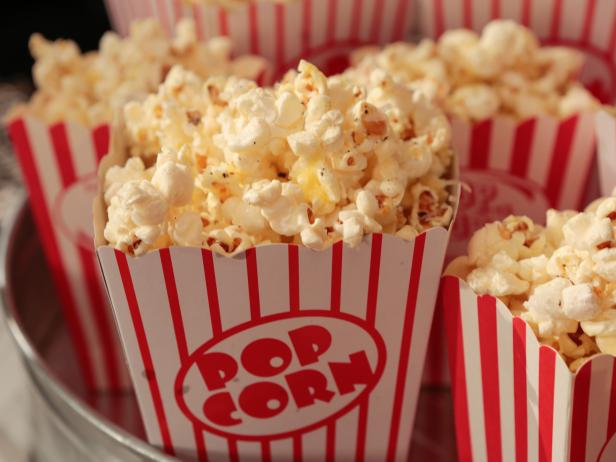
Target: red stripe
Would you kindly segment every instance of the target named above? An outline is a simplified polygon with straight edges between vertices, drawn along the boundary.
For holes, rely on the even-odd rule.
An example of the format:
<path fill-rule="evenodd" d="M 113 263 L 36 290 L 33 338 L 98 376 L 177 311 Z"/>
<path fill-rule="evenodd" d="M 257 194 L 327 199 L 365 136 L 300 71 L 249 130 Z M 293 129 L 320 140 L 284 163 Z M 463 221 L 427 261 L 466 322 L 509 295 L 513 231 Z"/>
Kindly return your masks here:
<path fill-rule="evenodd" d="M 93 318 L 96 324 L 103 350 L 103 359 L 105 367 L 105 371 L 109 385 L 112 390 L 116 390 L 120 388 L 120 368 L 123 361 L 118 356 L 120 353 L 118 349 L 117 337 L 113 335 L 112 321 L 110 319 L 111 314 L 110 308 L 106 302 L 107 298 L 100 284 L 101 284 L 98 267 L 95 261 L 95 256 L 91 251 L 80 246 L 77 247 L 81 264 L 84 274 L 89 298 L 91 302 L 91 310 Z"/>
<path fill-rule="evenodd" d="M 526 26 L 530 26 L 531 16 L 531 4 L 533 0 L 523 0 L 522 10 L 521 23 Z"/>
<path fill-rule="evenodd" d="M 51 218 L 45 202 L 45 194 L 39 179 L 37 167 L 30 143 L 24 120 L 20 118 L 13 121 L 8 125 L 8 131 L 20 165 L 22 173 L 30 195 L 30 204 L 39 230 L 45 230 L 38 233 L 45 249 L 45 254 L 50 267 L 53 279 L 61 300 L 63 309 L 80 366 L 86 386 L 91 390 L 94 386 L 94 378 L 92 361 L 83 330 L 64 267 L 59 247 L 56 241 Z"/>
<path fill-rule="evenodd" d="M 418 296 L 426 237 L 426 233 L 422 233 L 415 240 L 412 262 L 409 279 L 409 289 L 407 295 L 405 315 L 404 323 L 402 329 L 402 340 L 399 353 L 398 372 L 394 396 L 388 448 L 388 455 L 387 460 L 392 461 L 396 460 L 396 455 L 398 436 L 405 389 L 414 327 L 414 322 Z"/>
<path fill-rule="evenodd" d="M 478 305 L 477 315 L 478 319 L 480 352 L 485 424 L 486 432 L 486 447 L 488 460 L 492 462 L 502 460 L 500 417 L 500 406 L 498 368 L 498 351 L 496 305 L 496 298 L 489 296 L 482 296 L 477 299 Z"/>
<path fill-rule="evenodd" d="M 377 303 L 379 280 L 382 240 L 382 234 L 373 234 L 372 239 L 370 264 L 369 277 L 369 282 L 367 298 L 366 317 L 366 322 L 372 326 L 375 322 Z"/>
<path fill-rule="evenodd" d="M 487 169 L 489 162 L 489 155 L 492 127 L 492 120 L 489 119 L 476 123 L 473 127 L 471 135 L 471 150 L 470 167 L 476 169 Z"/>
<path fill-rule="evenodd" d="M 494 19 L 498 19 L 501 17 L 500 0 L 491 0 L 491 17 L 494 21 Z"/>
<path fill-rule="evenodd" d="M 551 19 L 552 21 L 550 31 L 550 36 L 551 40 L 557 40 L 559 36 L 560 25 L 562 9 L 562 0 L 554 0 L 553 10 L 552 12 Z"/>
<path fill-rule="evenodd" d="M 536 124 L 536 119 L 535 118 L 520 122 L 516 128 L 512 154 L 510 164 L 510 170 L 511 174 L 526 178 L 527 176 L 532 144 L 533 136 Z"/>
<path fill-rule="evenodd" d="M 98 165 L 103 156 L 107 154 L 109 148 L 110 134 L 110 130 L 109 125 L 105 125 L 100 126 L 93 130 L 93 136 L 95 151 Z"/>
<path fill-rule="evenodd" d="M 169 454 L 174 455 L 175 454 L 164 409 L 160 391 L 148 343 L 147 338 L 133 284 L 126 257 L 121 251 L 114 251 L 116 259 L 133 324 L 134 330 L 147 379 L 153 404 L 163 443 L 164 450 Z"/>
<path fill-rule="evenodd" d="M 445 24 L 444 17 L 444 6 L 443 4 L 444 0 L 433 0 L 434 10 L 434 35 L 437 39 L 444 31 L 445 27 L 444 22 Z"/>
<path fill-rule="evenodd" d="M 350 30 L 349 39 L 351 44 L 356 44 L 358 41 L 362 15 L 363 0 L 355 0 L 350 17 Z"/>
<path fill-rule="evenodd" d="M 228 438 L 228 444 L 229 458 L 230 462 L 239 462 L 239 457 L 237 443 L 236 439 Z"/>
<path fill-rule="evenodd" d="M 228 21 L 227 13 L 225 9 L 221 7 L 220 6 L 218 15 L 219 29 L 219 35 L 224 36 L 228 36 L 229 34 Z"/>
<path fill-rule="evenodd" d="M 439 295 L 439 303 L 445 315 L 451 382 L 454 405 L 454 415 L 458 454 L 458 461 L 473 461 L 471 446 L 465 371 L 463 338 L 459 279 L 450 276 L 443 278 Z"/>
<path fill-rule="evenodd" d="M 369 43 L 379 43 L 379 37 L 382 25 L 384 6 L 383 4 L 384 0 L 373 0 L 374 8 L 372 14 L 372 26 L 370 34 Z"/>
<path fill-rule="evenodd" d="M 607 428 L 608 428 L 607 434 L 608 440 L 616 431 L 616 358 L 613 358 L 612 375 L 611 391 L 610 396 L 609 409 L 608 424 Z"/>
<path fill-rule="evenodd" d="M 539 424 L 539 462 L 548 462 L 552 461 L 552 445 L 554 402 L 555 366 L 556 352 L 548 347 L 541 347 L 539 353 L 539 377 L 538 406 L 539 414 L 538 418 Z"/>
<path fill-rule="evenodd" d="M 366 398 L 360 402 L 359 407 L 358 425 L 356 447 L 355 462 L 364 462 L 365 458 L 365 450 L 367 429 L 368 413 L 368 399 Z"/>
<path fill-rule="evenodd" d="M 176 21 L 176 22 L 180 20 L 182 16 L 181 6 L 180 4 L 180 0 L 173 0 L 173 9 Z"/>
<path fill-rule="evenodd" d="M 590 39 L 590 35 L 592 30 L 594 14 L 596 5 L 596 0 L 587 0 L 587 5 L 584 19 L 584 23 L 582 33 L 580 39 L 581 43 L 589 43 Z"/>
<path fill-rule="evenodd" d="M 289 289 L 289 295 L 290 311 L 299 311 L 299 251 L 297 245 L 288 245 L 288 257 Z"/>
<path fill-rule="evenodd" d="M 77 180 L 77 176 L 75 172 L 71 157 L 71 150 L 69 146 L 68 137 L 66 131 L 66 127 L 64 123 L 58 123 L 51 126 L 49 130 L 53 147 L 57 165 L 58 163 L 61 178 L 64 187 L 69 186 Z"/>
<path fill-rule="evenodd" d="M 264 439 L 261 443 L 261 462 L 271 462 L 271 449 L 270 442 Z"/>
<path fill-rule="evenodd" d="M 205 40 L 205 32 L 203 28 L 202 13 L 201 7 L 198 5 L 192 5 L 192 13 L 194 21 L 196 28 L 197 37 L 201 40 Z"/>
<path fill-rule="evenodd" d="M 257 9 L 258 7 L 256 3 L 250 2 L 248 8 L 248 15 L 250 38 L 250 52 L 254 54 L 259 54 L 260 47 L 259 46 L 259 34 L 258 13 Z"/>
<path fill-rule="evenodd" d="M 253 321 L 260 319 L 260 300 L 257 263 L 256 256 L 256 248 L 251 248 L 246 251 L 246 259 L 248 283 L 250 306 L 251 318 Z"/>
<path fill-rule="evenodd" d="M 342 261 L 343 246 L 342 242 L 338 242 L 332 246 L 332 263 L 331 286 L 331 310 L 338 312 L 340 311 L 341 294 Z"/>
<path fill-rule="evenodd" d="M 571 439 L 570 456 L 570 460 L 578 462 L 584 462 L 586 459 L 586 451 L 587 431 L 590 391 L 591 370 L 592 362 L 585 366 L 576 374 L 574 383 L 573 400 L 571 435 L 576 435 Z"/>
<path fill-rule="evenodd" d="M 335 422 L 327 424 L 326 431 L 326 462 L 336 462 L 335 444 L 336 432 L 336 427 Z"/>
<path fill-rule="evenodd" d="M 326 43 L 333 45 L 335 41 L 336 22 L 336 18 L 337 10 L 336 12 L 337 4 L 337 0 L 328 0 L 327 26 L 326 35 Z"/>
<path fill-rule="evenodd" d="M 178 350 L 179 358 L 182 364 L 187 360 L 189 355 L 181 308 L 179 302 L 173 267 L 169 249 L 159 249 L 159 254 L 161 262 L 169 304 Z"/>
<path fill-rule="evenodd" d="M 293 438 L 293 461 L 296 462 L 302 462 L 303 458 L 303 454 L 302 439 L 301 435 L 294 435 Z"/>
<path fill-rule="evenodd" d="M 311 8 L 312 10 L 311 0 L 303 0 L 302 23 L 302 55 L 306 54 L 310 50 L 311 46 Z"/>
<path fill-rule="evenodd" d="M 573 116 L 559 123 L 555 144 L 552 154 L 550 168 L 546 188 L 546 195 L 552 207 L 557 206 L 563 184 L 562 184 L 571 152 L 571 148 L 578 121 L 578 116 Z"/>
<path fill-rule="evenodd" d="M 189 358 L 188 346 L 177 289 L 171 257 L 169 249 L 160 249 L 159 253 L 165 284 L 173 326 L 180 363 L 183 366 Z M 207 455 L 203 433 L 193 424 L 193 431 L 198 454 L 200 461 L 207 460 Z M 180 391 L 176 390 L 176 393 Z"/>
<path fill-rule="evenodd" d="M 275 4 L 275 35 L 276 39 L 275 43 L 276 47 L 276 60 L 275 67 L 277 70 L 283 66 L 285 62 L 285 6 L 281 4 Z"/>
<path fill-rule="evenodd" d="M 463 25 L 465 28 L 472 29 L 473 25 L 472 14 L 473 7 L 472 4 L 472 0 L 463 0 Z"/>
<path fill-rule="evenodd" d="M 204 271 L 207 293 L 213 336 L 216 337 L 222 333 L 222 325 L 221 321 L 216 279 L 214 266 L 212 252 L 206 249 L 202 249 L 202 258 L 204 266 Z"/>
<path fill-rule="evenodd" d="M 404 39 L 406 34 L 405 26 L 407 22 L 408 7 L 411 1 L 407 0 L 399 0 L 396 11 L 396 16 L 394 22 L 392 37 L 392 41 L 399 41 Z"/>
<path fill-rule="evenodd" d="M 516 455 L 516 462 L 527 462 L 528 458 L 528 454 L 527 427 L 528 423 L 527 410 L 527 390 L 526 347 L 526 324 L 520 317 L 514 317 L 513 322 L 513 359 L 514 389 L 514 407 L 515 429 Z"/>

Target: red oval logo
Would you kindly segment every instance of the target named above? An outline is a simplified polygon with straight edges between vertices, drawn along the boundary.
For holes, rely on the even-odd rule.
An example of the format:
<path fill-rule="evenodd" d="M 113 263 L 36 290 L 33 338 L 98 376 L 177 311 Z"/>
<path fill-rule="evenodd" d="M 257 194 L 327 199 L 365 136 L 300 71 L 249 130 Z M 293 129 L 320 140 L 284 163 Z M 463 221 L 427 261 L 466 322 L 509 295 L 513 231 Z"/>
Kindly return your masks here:
<path fill-rule="evenodd" d="M 320 310 L 305 310 L 295 313 L 281 313 L 237 326 L 204 344 L 195 351 L 178 373 L 175 384 L 177 402 L 184 414 L 196 424 L 219 435 L 244 439 L 283 438 L 298 432 L 310 431 L 346 414 L 374 389 L 384 370 L 386 358 L 385 345 L 379 333 L 360 319 L 347 314 Z"/>

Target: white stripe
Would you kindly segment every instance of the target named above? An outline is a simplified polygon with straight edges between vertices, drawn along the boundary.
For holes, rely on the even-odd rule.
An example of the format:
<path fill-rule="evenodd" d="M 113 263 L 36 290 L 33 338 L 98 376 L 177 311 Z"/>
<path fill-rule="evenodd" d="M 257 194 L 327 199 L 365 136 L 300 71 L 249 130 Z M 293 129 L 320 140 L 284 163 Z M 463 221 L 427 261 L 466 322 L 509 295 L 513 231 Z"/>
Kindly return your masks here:
<path fill-rule="evenodd" d="M 558 209 L 575 209 L 579 207 L 578 203 L 587 184 L 588 176 L 594 158 L 595 150 L 594 114 L 584 114 L 579 116 L 573 139 L 571 145 L 567 167 L 562 183 L 558 205 Z"/>
<path fill-rule="evenodd" d="M 355 406 L 355 408 L 336 421 L 335 456 L 335 460 L 353 460 L 356 451 L 357 433 L 359 418 L 359 408 Z"/>
<path fill-rule="evenodd" d="M 352 29 L 358 25 L 351 23 L 352 14 L 355 3 L 355 0 L 338 0 L 336 7 L 337 8 L 335 34 L 335 39 L 339 41 L 348 39 L 348 38 L 352 33 Z"/>
<path fill-rule="evenodd" d="M 276 55 L 276 36 L 274 32 L 276 27 L 275 14 L 275 4 L 270 2 L 260 2 L 256 4 L 257 12 L 257 19 L 259 42 L 259 54 L 263 55 L 274 62 Z"/>
<path fill-rule="evenodd" d="M 454 118 L 451 120 L 452 134 L 452 146 L 458 157 L 460 167 L 468 167 L 470 160 L 470 141 L 472 128 L 470 123 L 459 118 Z"/>
<path fill-rule="evenodd" d="M 371 32 L 373 21 L 375 14 L 375 10 L 378 6 L 378 2 L 374 1 L 371 2 L 367 1 L 363 1 L 362 5 L 360 22 L 359 27 L 359 34 L 357 35 L 360 41 L 364 42 L 368 42 L 371 37 Z"/>
<path fill-rule="evenodd" d="M 249 7 L 247 2 L 246 4 L 227 10 L 228 26 L 229 35 L 233 44 L 233 52 L 234 56 L 250 53 L 250 40 L 251 42 L 249 23 L 250 25 L 249 14 Z"/>
<path fill-rule="evenodd" d="M 394 26 L 396 22 L 397 16 L 397 0 L 385 0 L 383 3 L 383 16 L 381 25 L 380 30 L 380 34 L 378 39 L 378 43 L 383 44 L 393 41 L 392 35 L 396 32 Z"/>
<path fill-rule="evenodd" d="M 113 249 L 109 247 L 101 247 L 97 252 L 103 269 L 119 330 L 121 339 L 128 364 L 132 383 L 135 389 L 141 417 L 143 421 L 148 441 L 156 445 L 162 445 L 156 414 L 146 377 L 143 373 L 144 369 L 137 339 L 133 327 L 133 323 Z"/>
<path fill-rule="evenodd" d="M 222 34 L 220 27 L 219 14 L 220 8 L 215 6 L 209 5 L 200 5 L 202 12 L 202 16 L 204 24 L 204 33 L 206 40 L 210 40 L 215 37 L 221 36 Z"/>
<path fill-rule="evenodd" d="M 604 195 L 610 195 L 612 190 L 616 187 L 616 119 L 604 111 L 597 113 L 596 120 L 597 151 L 598 155 L 599 176 L 601 187 L 601 193 Z"/>
<path fill-rule="evenodd" d="M 316 251 L 300 246 L 299 249 L 299 275 L 300 309 L 330 309 L 331 281 L 331 262 L 332 250 Z"/>
<path fill-rule="evenodd" d="M 288 263 L 288 247 L 285 245 L 269 245 L 256 248 L 260 300 L 261 316 L 265 316 L 277 313 L 289 311 L 289 285 L 287 281 L 289 280 Z"/>
<path fill-rule="evenodd" d="M 366 237 L 355 249 L 347 246 L 343 247 L 342 258 L 341 291 L 341 311 L 352 314 L 365 320 L 370 262 L 370 239 Z"/>
<path fill-rule="evenodd" d="M 262 454 L 261 449 L 261 444 L 257 442 L 241 441 L 240 439 L 237 443 L 239 462 L 245 462 L 256 461 L 260 459 Z"/>
<path fill-rule="evenodd" d="M 471 17 L 472 19 L 471 29 L 478 31 L 481 31 L 486 24 L 491 20 L 491 7 L 490 2 L 485 0 L 481 0 L 481 4 L 476 0 L 473 5 Z"/>
<path fill-rule="evenodd" d="M 501 16 L 503 18 L 513 19 L 518 22 L 522 21 L 523 2 L 519 1 L 514 1 L 500 0 Z"/>
<path fill-rule="evenodd" d="M 539 362 L 538 351 L 538 342 L 535 335 L 528 325 L 526 325 L 526 360 L 527 382 L 527 434 L 528 462 L 534 462 L 538 460 L 539 443 L 538 438 L 538 393 L 539 389 L 538 378 L 538 367 Z"/>
<path fill-rule="evenodd" d="M 92 362 L 95 384 L 103 388 L 107 386 L 101 343 L 99 338 L 97 325 L 91 314 L 91 306 L 80 258 L 76 245 L 55 225 L 53 230 L 47 230 L 53 233 L 58 247 L 63 268 L 67 278 L 71 294 L 75 304 L 76 313 L 80 320 L 83 329 L 82 333 L 87 342 Z M 44 195 L 45 207 L 50 214 L 63 188 L 59 168 L 55 161 L 55 155 L 49 132 L 48 127 L 34 118 L 29 117 L 24 119 L 26 127 L 28 139 L 31 145 L 34 162 Z"/>
<path fill-rule="evenodd" d="M 554 400 L 552 446 L 552 461 L 558 461 L 567 462 L 569 458 L 570 437 L 569 433 L 571 428 L 572 394 L 573 376 L 560 356 L 556 352 L 555 365 Z"/>
<path fill-rule="evenodd" d="M 442 9 L 444 18 L 444 30 L 459 28 L 463 27 L 463 1 L 450 1 L 446 3 L 445 1 Z"/>
<path fill-rule="evenodd" d="M 410 442 L 419 396 L 422 374 L 427 350 L 429 334 L 434 312 L 442 268 L 442 264 L 447 246 L 447 231 L 441 228 L 427 230 L 426 239 L 420 277 L 411 348 L 407 370 L 407 379 L 401 406 L 403 410 L 401 414 L 397 445 L 397 460 L 407 460 Z"/>
<path fill-rule="evenodd" d="M 516 129 L 518 125 L 517 121 L 510 117 L 503 116 L 494 118 L 492 125 L 492 129 L 490 145 L 489 162 L 489 168 L 500 170 L 507 172 L 510 166 Z"/>
<path fill-rule="evenodd" d="M 285 64 L 295 65 L 295 63 L 291 61 L 299 58 L 303 46 L 302 37 L 302 31 L 303 1 L 296 1 L 294 2 L 288 2 L 284 4 L 284 40 Z"/>
<path fill-rule="evenodd" d="M 326 429 L 322 427 L 320 429 L 307 433 L 302 434 L 302 450 L 303 460 L 311 462 L 324 462 L 326 457 Z"/>
<path fill-rule="evenodd" d="M 559 26 L 559 38 L 579 41 L 583 30 L 587 7 L 589 2 L 580 3 L 579 0 L 562 0 L 562 11 L 561 20 Z"/>
<path fill-rule="evenodd" d="M 592 44 L 603 50 L 607 50 L 612 31 L 612 27 L 616 10 L 616 3 L 612 0 L 596 0 L 594 14 L 592 24 L 590 31 L 590 40 Z"/>
<path fill-rule="evenodd" d="M 224 438 L 213 433 L 205 432 L 206 451 L 208 456 L 208 460 L 219 462 L 226 462 L 230 461 L 230 454 L 228 448 L 228 440 Z"/>
<path fill-rule="evenodd" d="M 175 278 L 175 282 L 185 330 L 187 345 L 189 353 L 193 352 L 207 340 L 212 337 L 212 331 L 208 299 L 201 249 L 173 247 L 170 252 Z"/>
<path fill-rule="evenodd" d="M 293 439 L 282 439 L 280 440 L 274 440 L 270 442 L 271 462 L 284 462 L 289 461 L 293 459 Z"/>
<path fill-rule="evenodd" d="M 231 258 L 219 254 L 213 253 L 213 258 L 215 270 L 221 321 L 223 330 L 226 330 L 251 319 L 250 310 L 250 305 L 245 254 Z"/>
<path fill-rule="evenodd" d="M 310 46 L 312 49 L 324 45 L 326 42 L 328 18 L 329 18 L 329 6 L 327 0 L 313 0 L 311 3 L 310 15 L 311 13 L 310 26 L 311 27 L 310 34 Z"/>
<path fill-rule="evenodd" d="M 529 178 L 545 188 L 546 185 L 557 132 L 558 123 L 555 119 L 547 117 L 540 117 L 536 119 L 534 134 L 531 146 L 531 150 L 528 169 L 527 169 Z"/>
<path fill-rule="evenodd" d="M 541 2 L 533 1 L 530 2 L 531 10 L 531 14 L 529 26 L 541 40 L 549 37 L 551 26 L 552 20 L 551 22 L 554 0 L 542 0 Z"/>
<path fill-rule="evenodd" d="M 410 243 L 389 235 L 383 235 L 382 242 L 380 268 L 376 309 L 375 326 L 382 336 L 385 343 L 388 357 L 382 377 L 370 396 L 368 411 L 366 438 L 366 460 L 381 460 L 386 453 L 389 440 L 391 418 L 392 414 L 399 368 L 399 363 L 405 318 L 407 296 L 409 289 L 409 279 L 414 248 Z M 405 440 L 400 442 L 403 446 L 410 438 L 410 433 Z M 414 373 L 420 376 L 420 368 Z"/>
<path fill-rule="evenodd" d="M 481 378 L 481 363 L 479 346 L 478 309 L 476 296 L 472 290 L 465 290 L 460 293 L 462 308 L 461 317 L 467 391 L 468 408 L 470 429 L 473 460 L 482 461 L 487 460 L 486 447 L 486 433 L 484 418 L 483 390 Z"/>
<path fill-rule="evenodd" d="M 497 300 L 497 336 L 498 342 L 497 346 L 498 360 L 500 412 L 500 424 L 502 455 L 502 462 L 515 461 L 515 433 L 513 430 L 515 426 L 514 401 L 514 393 L 513 384 L 514 380 L 513 363 L 513 319 L 508 308 Z"/>
<path fill-rule="evenodd" d="M 413 3 L 416 5 L 414 9 L 418 12 L 418 31 L 421 36 L 424 36 L 434 38 L 436 33 L 435 26 L 435 6 L 436 2 L 432 1 L 417 1 Z"/>
<path fill-rule="evenodd" d="M 612 377 L 614 361 L 613 357 L 605 355 L 591 359 L 591 369 L 587 427 L 586 460 L 591 461 L 597 460 L 599 454 L 609 435 L 607 434 L 610 406 Z"/>
<path fill-rule="evenodd" d="M 136 296 L 148 343 L 168 425 L 174 447 L 183 448 L 195 448 L 193 427 L 178 407 L 175 398 L 175 374 L 170 372 L 180 370 L 180 361 L 166 287 L 161 264 L 159 252 L 153 252 L 137 258 L 127 257 Z M 176 268 L 176 277 L 180 278 L 184 276 L 181 268 Z M 142 387 L 141 393 L 149 393 L 149 388 Z"/>

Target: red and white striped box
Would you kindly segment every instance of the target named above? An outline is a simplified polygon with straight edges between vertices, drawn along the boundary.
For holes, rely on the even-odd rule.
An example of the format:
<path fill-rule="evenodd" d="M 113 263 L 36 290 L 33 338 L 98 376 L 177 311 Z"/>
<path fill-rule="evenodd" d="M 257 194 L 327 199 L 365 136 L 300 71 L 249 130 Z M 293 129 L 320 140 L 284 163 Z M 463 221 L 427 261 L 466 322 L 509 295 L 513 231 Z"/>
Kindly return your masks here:
<path fill-rule="evenodd" d="M 97 253 L 118 326 L 149 442 L 173 454 L 192 460 L 407 460 L 427 344 L 449 233 L 445 228 L 433 228 L 409 242 L 392 235 L 371 234 L 354 249 L 339 242 L 324 252 L 290 244 L 261 245 L 229 258 L 201 248 L 176 247 L 157 250 L 136 258 L 109 247 L 103 237 L 105 207 L 101 192 L 94 205 Z M 124 163 L 126 157 L 121 136 L 112 137 L 113 146 L 99 168 L 99 182 L 110 166 Z"/>
<path fill-rule="evenodd" d="M 172 31 L 175 23 L 183 17 L 194 18 L 199 38 L 207 40 L 215 36 L 229 36 L 233 43 L 234 52 L 240 54 L 250 53 L 262 55 L 274 64 L 274 79 L 278 79 L 287 69 L 295 68 L 300 58 L 307 59 L 329 74 L 344 70 L 348 64 L 348 53 L 355 47 L 371 44 L 383 44 L 405 39 L 410 31 L 412 20 L 412 0 L 294 0 L 283 2 L 273 0 L 261 1 L 247 1 L 227 8 L 205 4 L 194 6 L 183 0 L 106 0 L 107 8 L 115 29 L 124 36 L 131 22 L 139 18 L 156 16 L 168 31 Z"/>
<path fill-rule="evenodd" d="M 496 298 L 488 295 L 479 296 L 463 281 L 456 277 L 446 276 L 442 279 L 439 303 L 445 311 L 459 461 L 537 461 L 606 462 L 616 460 L 616 358 L 608 355 L 596 356 L 586 362 L 576 373 L 572 373 L 556 350 L 540 344 L 532 330 L 522 319 L 512 316 L 508 308 Z"/>
<path fill-rule="evenodd" d="M 46 257 L 65 316 L 84 382 L 91 390 L 123 390 L 131 387 L 116 329 L 94 250 L 91 203 L 96 194 L 96 174 L 98 162 L 107 151 L 109 140 L 109 127 L 105 125 L 93 128 L 75 123 L 63 122 L 50 125 L 35 117 L 25 116 L 9 120 L 7 128 L 29 195 L 30 203 Z"/>
<path fill-rule="evenodd" d="M 616 120 L 614 110 L 609 108 L 601 111 L 597 114 L 595 124 L 596 129 L 599 178 L 601 193 L 604 196 L 611 195 L 616 186 Z"/>

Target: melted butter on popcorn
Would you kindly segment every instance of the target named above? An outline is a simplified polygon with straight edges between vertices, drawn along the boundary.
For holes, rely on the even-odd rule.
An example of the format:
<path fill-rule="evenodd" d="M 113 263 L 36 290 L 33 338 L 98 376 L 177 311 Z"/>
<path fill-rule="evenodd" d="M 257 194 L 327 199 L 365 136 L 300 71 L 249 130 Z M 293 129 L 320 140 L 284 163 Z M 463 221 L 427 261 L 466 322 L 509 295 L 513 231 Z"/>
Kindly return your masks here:
<path fill-rule="evenodd" d="M 425 38 L 419 44 L 397 43 L 387 46 L 382 50 L 372 47 L 357 50 L 352 56 L 352 62 L 360 71 L 371 72 L 375 68 L 383 69 L 411 87 L 418 89 L 445 107 L 448 113 L 470 120 L 482 120 L 501 114 L 507 114 L 520 119 L 538 116 L 566 117 L 574 114 L 595 110 L 599 104 L 590 93 L 576 81 L 583 63 L 583 55 L 575 49 L 563 47 L 540 46 L 538 40 L 530 30 L 510 20 L 495 20 L 486 25 L 481 35 L 469 30 L 458 29 L 446 31 L 437 42 Z"/>
<path fill-rule="evenodd" d="M 211 77 L 205 81 L 180 66 L 172 68 L 156 94 L 151 94 L 141 102 L 129 102 L 124 108 L 124 132 L 130 157 L 126 164 L 108 169 L 105 180 L 105 197 L 109 216 L 104 235 L 110 244 L 135 256 L 166 245 L 202 246 L 226 254 L 233 254 L 261 243 L 297 242 L 314 249 L 323 249 L 340 240 L 354 247 L 367 233 L 388 232 L 409 240 L 428 227 L 448 226 L 453 214 L 447 176 L 451 164 L 450 127 L 445 115 L 421 94 L 397 83 L 380 69 L 364 80 L 352 71 L 328 79 L 313 65 L 304 61 L 273 88 L 259 88 L 253 82 L 235 77 Z M 140 206 L 152 207 L 152 216 Z"/>
<path fill-rule="evenodd" d="M 231 59 L 231 41 L 226 38 L 215 38 L 207 42 L 198 41 L 193 21 L 185 18 L 177 24 L 174 38 L 168 38 L 160 24 L 154 18 L 131 23 L 129 37 L 121 38 L 113 32 L 106 32 L 101 39 L 98 51 L 81 54 L 77 45 L 69 40 L 46 41 L 40 34 L 31 35 L 30 50 L 35 60 L 33 75 L 37 90 L 28 104 L 17 107 L 9 117 L 31 114 L 51 123 L 62 120 L 72 120 L 91 126 L 110 122 L 114 114 L 128 100 L 141 98 L 155 90 L 173 65 L 180 64 L 204 78 L 213 75 L 234 75 L 255 80 L 266 68 L 265 60 L 256 56 L 248 55 Z"/>
<path fill-rule="evenodd" d="M 583 212 L 548 210 L 546 226 L 535 225 L 528 217 L 510 216 L 503 221 L 487 224 L 473 235 L 468 246 L 468 255 L 454 260 L 445 272 L 463 277 L 476 293 L 496 296 L 508 306 L 514 315 L 523 317 L 534 330 L 541 342 L 552 346 L 560 352 L 574 372 L 588 357 L 600 352 L 616 355 L 616 190 L 612 196 L 592 202 Z"/>

